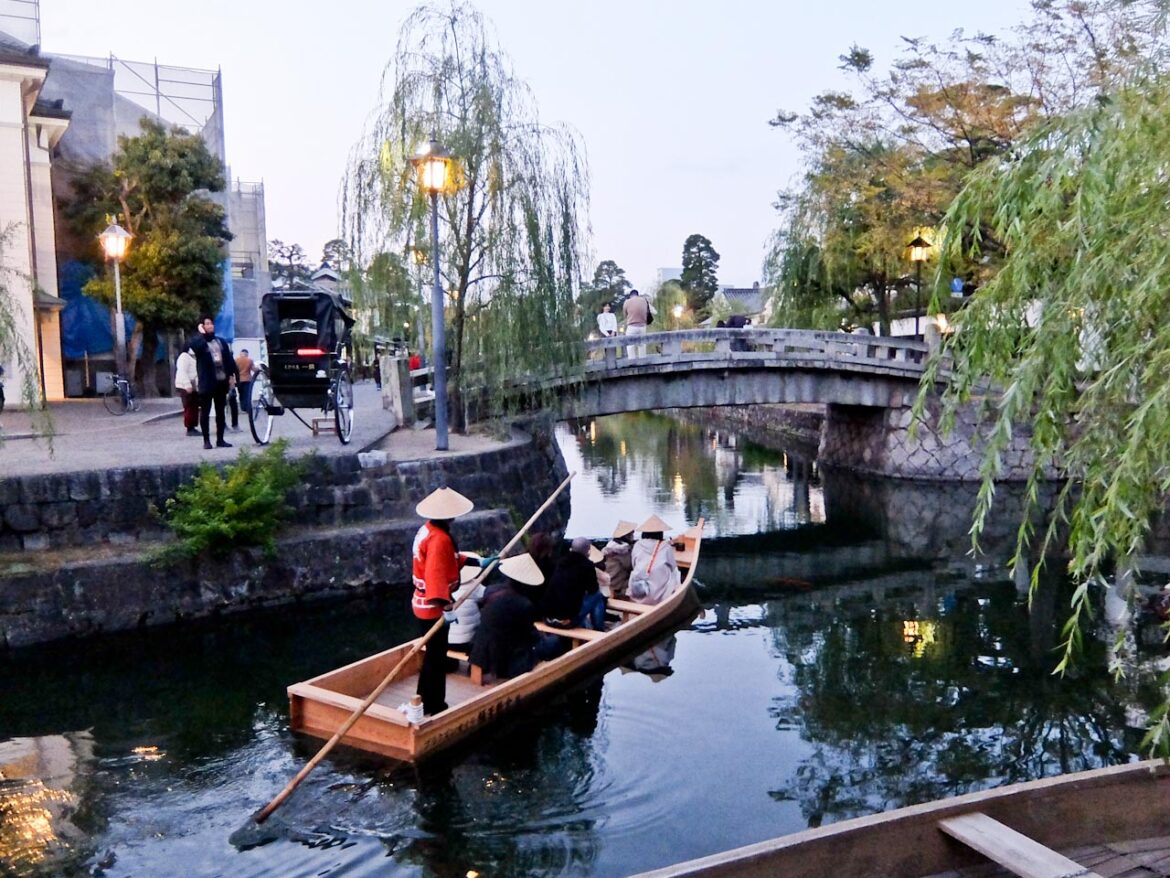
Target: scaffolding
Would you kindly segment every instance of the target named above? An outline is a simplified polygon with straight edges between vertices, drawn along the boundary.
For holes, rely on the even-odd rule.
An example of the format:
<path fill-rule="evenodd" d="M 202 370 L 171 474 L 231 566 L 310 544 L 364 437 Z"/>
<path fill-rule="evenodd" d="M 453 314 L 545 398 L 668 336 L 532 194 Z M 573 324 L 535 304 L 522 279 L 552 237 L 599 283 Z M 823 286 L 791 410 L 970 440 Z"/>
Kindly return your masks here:
<path fill-rule="evenodd" d="M 9 35 L 27 46 L 39 46 L 41 39 L 39 12 L 39 0 L 0 0 L 0 33 Z"/>

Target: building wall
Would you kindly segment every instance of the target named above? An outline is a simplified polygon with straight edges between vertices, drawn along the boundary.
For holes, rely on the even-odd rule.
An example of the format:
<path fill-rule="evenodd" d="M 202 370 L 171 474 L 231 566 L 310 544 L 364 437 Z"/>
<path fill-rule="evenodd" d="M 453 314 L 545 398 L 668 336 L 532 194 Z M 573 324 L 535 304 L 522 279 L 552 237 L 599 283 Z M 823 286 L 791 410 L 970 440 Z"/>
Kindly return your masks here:
<path fill-rule="evenodd" d="M 32 242 L 26 132 L 27 116 L 42 71 L 0 63 L 0 231 L 6 231 L 7 237 L 0 252 L 0 269 L 4 275 L 0 281 L 13 298 L 17 336 L 29 351 L 35 351 L 36 340 L 32 278 L 35 270 Z M 1 364 L 7 369 L 6 382 L 12 387 L 19 387 L 25 378 L 13 360 Z"/>

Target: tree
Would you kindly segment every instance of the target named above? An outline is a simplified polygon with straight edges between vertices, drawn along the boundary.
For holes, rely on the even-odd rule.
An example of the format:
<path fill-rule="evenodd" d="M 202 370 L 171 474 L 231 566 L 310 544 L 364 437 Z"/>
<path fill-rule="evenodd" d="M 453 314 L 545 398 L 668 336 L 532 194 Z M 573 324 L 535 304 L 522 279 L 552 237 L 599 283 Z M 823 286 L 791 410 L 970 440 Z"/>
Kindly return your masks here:
<path fill-rule="evenodd" d="M 679 284 L 687 293 L 689 307 L 696 313 L 705 311 L 710 301 L 719 289 L 717 272 L 720 256 L 708 239 L 701 234 L 692 234 L 685 241 L 682 254 L 682 273 Z"/>
<path fill-rule="evenodd" d="M 343 197 L 343 224 L 357 263 L 393 246 L 403 252 L 417 242 L 424 242 L 432 258 L 438 258 L 447 296 L 455 398 L 469 385 L 495 387 L 494 400 L 514 375 L 583 365 L 584 319 L 577 313 L 573 286 L 578 282 L 588 202 L 588 175 L 578 137 L 569 128 L 541 123 L 529 88 L 513 74 L 508 58 L 489 36 L 483 18 L 469 6 L 455 3 L 445 6 L 422 6 L 402 26 L 395 55 L 386 70 L 382 100 L 369 129 L 352 153 Z M 458 187 L 439 196 L 440 241 L 429 242 L 429 201 L 415 185 L 410 156 L 433 136 L 456 155 Z M 456 404 L 452 422 L 459 428 L 460 406 Z"/>
<path fill-rule="evenodd" d="M 79 238 L 90 243 L 90 257 L 100 260 L 96 236 L 111 215 L 116 215 L 135 239 L 121 271 L 122 307 L 137 320 L 130 344 L 130 371 L 134 374 L 134 355 L 141 345 L 145 362 L 154 364 L 159 332 L 191 335 L 201 312 L 217 313 L 223 302 L 223 268 L 226 244 L 232 237 L 226 226 L 224 210 L 202 193 L 224 190 L 223 167 L 201 138 L 143 117 L 139 136 L 120 136 L 112 166 L 101 163 L 77 170 L 71 178 L 74 196 L 62 209 Z M 108 306 L 115 302 L 113 279 L 103 275 L 88 281 L 83 291 Z M 155 381 L 145 380 L 145 394 L 153 396 Z"/>
<path fill-rule="evenodd" d="M 274 281 L 280 281 L 280 286 L 291 288 L 298 284 L 307 283 L 313 272 L 307 261 L 307 256 L 301 245 L 294 243 L 286 243 L 279 239 L 274 239 L 267 243 L 270 265 L 270 273 Z"/>
<path fill-rule="evenodd" d="M 891 266 L 904 262 L 903 249 L 916 227 L 937 226 L 968 171 L 1010 151 L 1019 138 L 1045 119 L 1086 104 L 1137 59 L 1157 52 L 1158 42 L 1149 19 L 1158 12 L 1158 1 L 1081 3 L 1072 0 L 1033 3 L 1033 18 L 1004 39 L 957 31 L 942 45 L 911 37 L 886 73 L 875 73 L 873 54 L 856 45 L 841 57 L 841 68 L 855 77 L 855 91 L 818 94 L 805 114 L 778 112 L 771 124 L 793 134 L 807 158 L 808 176 L 780 198 L 781 224 L 766 262 L 766 279 L 778 292 L 777 312 L 793 315 L 798 325 L 838 323 L 837 302 L 853 299 L 856 293 L 825 274 L 838 262 L 823 236 L 836 224 L 851 221 L 851 201 L 827 199 L 821 175 L 852 167 L 862 180 L 879 178 L 918 203 L 905 203 L 916 212 L 874 216 L 865 233 L 870 245 L 884 237 L 890 248 L 881 260 Z M 950 263 L 947 270 L 982 282 L 995 271 L 1003 252 L 998 242 L 983 228 L 981 261 Z M 837 190 L 845 200 L 855 197 L 856 186 Z M 819 266 L 822 272 L 809 276 L 808 269 Z"/>
<path fill-rule="evenodd" d="M 327 263 L 340 273 L 344 273 L 350 269 L 352 262 L 352 254 L 348 244 L 344 239 L 336 238 L 324 243 L 322 253 L 322 262 Z"/>
<path fill-rule="evenodd" d="M 625 271 L 612 260 L 604 260 L 598 264 L 591 282 L 582 285 L 579 298 L 581 308 L 586 315 L 594 315 L 599 312 L 604 304 L 609 303 L 617 312 L 619 303 L 633 287 L 626 277 Z"/>
<path fill-rule="evenodd" d="M 956 329 L 924 376 L 924 389 L 941 378 L 942 356 L 953 361 L 943 403 L 948 413 L 977 399 L 985 386 L 1003 388 L 990 411 L 981 495 L 973 530 L 976 540 L 992 507 L 1002 451 L 1021 423 L 1029 423 L 1035 463 L 1027 491 L 1034 507 L 1047 469 L 1055 467 L 1068 477 L 1045 529 L 1038 535 L 1026 524 L 1019 529 L 1017 558 L 1024 559 L 1035 542 L 1041 558 L 1067 536 L 1068 569 L 1078 586 L 1065 636 L 1063 669 L 1080 643 L 1080 623 L 1088 612 L 1090 589 L 1107 583 L 1110 569 L 1145 551 L 1153 517 L 1163 513 L 1170 484 L 1170 339 L 1165 318 L 1170 302 L 1164 267 L 1170 258 L 1169 182 L 1164 171 L 1170 158 L 1170 76 L 1154 65 L 1136 71 L 1100 100 L 1047 124 L 1017 146 L 1012 157 L 977 168 L 948 212 L 944 259 L 979 259 L 985 227 L 1007 248 L 1002 268 L 955 318 Z M 1163 705 L 1148 740 L 1164 752 L 1170 747 L 1170 721 Z M 1041 573 L 1035 565 L 1033 587 Z"/>

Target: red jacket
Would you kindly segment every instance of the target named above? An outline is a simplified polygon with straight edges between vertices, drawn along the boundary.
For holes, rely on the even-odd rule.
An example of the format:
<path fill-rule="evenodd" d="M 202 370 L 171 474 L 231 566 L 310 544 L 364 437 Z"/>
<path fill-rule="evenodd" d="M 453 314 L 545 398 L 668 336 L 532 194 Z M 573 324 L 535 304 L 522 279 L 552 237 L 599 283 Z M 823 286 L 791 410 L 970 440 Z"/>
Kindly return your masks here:
<path fill-rule="evenodd" d="M 456 552 L 453 540 L 449 534 L 430 522 L 426 522 L 418 531 L 413 543 L 412 577 L 414 589 L 411 608 L 417 618 L 425 620 L 438 619 L 442 614 L 442 606 L 430 602 L 434 601 L 449 602 L 453 593 L 458 587 L 462 557 Z"/>

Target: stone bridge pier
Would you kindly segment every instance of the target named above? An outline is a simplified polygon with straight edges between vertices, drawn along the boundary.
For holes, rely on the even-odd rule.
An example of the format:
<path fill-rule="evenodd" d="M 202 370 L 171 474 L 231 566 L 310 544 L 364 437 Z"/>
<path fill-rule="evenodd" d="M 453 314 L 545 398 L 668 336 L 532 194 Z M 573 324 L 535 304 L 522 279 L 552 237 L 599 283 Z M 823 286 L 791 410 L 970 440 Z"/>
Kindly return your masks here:
<path fill-rule="evenodd" d="M 872 407 L 831 403 L 827 405 L 818 451 L 818 465 L 889 477 L 923 480 L 973 482 L 979 480 L 985 443 L 977 416 L 977 403 L 959 412 L 951 431 L 944 435 L 939 428 L 939 405 L 929 405 L 926 418 L 912 430 L 915 390 L 893 396 L 888 407 Z M 1002 481 L 1026 480 L 1031 470 L 1030 430 L 1026 425 L 1017 425 L 1012 442 L 1003 456 Z"/>

